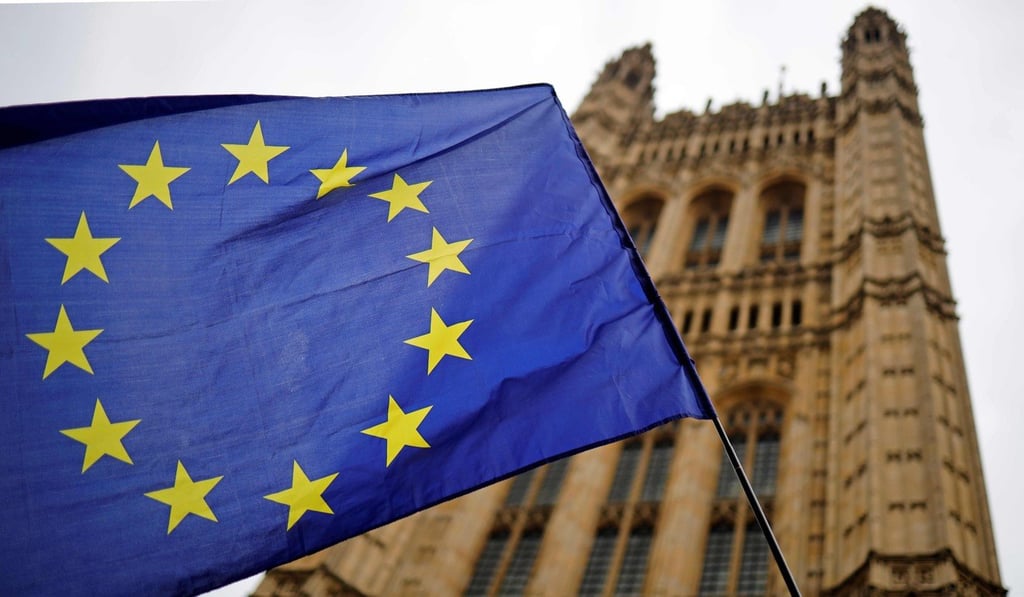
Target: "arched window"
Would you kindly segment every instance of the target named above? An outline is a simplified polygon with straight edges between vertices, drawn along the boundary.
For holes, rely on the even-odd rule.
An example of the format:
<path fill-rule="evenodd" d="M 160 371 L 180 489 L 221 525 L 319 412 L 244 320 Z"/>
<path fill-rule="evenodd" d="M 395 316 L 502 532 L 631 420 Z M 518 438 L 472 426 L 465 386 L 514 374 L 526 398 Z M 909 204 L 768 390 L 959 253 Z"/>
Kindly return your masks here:
<path fill-rule="evenodd" d="M 711 189 L 698 196 L 691 204 L 690 213 L 693 229 L 686 255 L 685 264 L 687 269 L 717 266 L 720 260 L 726 237 L 732 194 L 725 189 Z"/>
<path fill-rule="evenodd" d="M 736 503 L 735 507 L 721 508 L 720 512 L 731 513 L 715 520 L 709 530 L 699 595 L 760 595 L 765 593 L 768 581 L 769 553 L 767 544 L 758 526 L 749 515 L 741 516 L 748 508 L 730 460 L 723 454 L 719 473 L 716 501 L 723 504 Z M 777 482 L 782 411 L 779 407 L 764 401 L 746 402 L 733 409 L 725 419 L 730 440 L 762 503 L 769 513 Z M 741 549 L 733 551 L 733 543 L 742 543 Z"/>
<path fill-rule="evenodd" d="M 805 186 L 799 183 L 788 181 L 775 184 L 765 190 L 761 195 L 761 202 L 765 213 L 760 254 L 761 262 L 783 261 L 799 261 L 803 231 Z"/>
<path fill-rule="evenodd" d="M 641 74 L 635 69 L 629 71 L 624 79 L 625 85 L 632 89 L 635 89 L 641 81 Z"/>
<path fill-rule="evenodd" d="M 608 504 L 614 506 L 606 509 L 607 517 L 598 529 L 577 594 L 582 596 L 610 594 L 619 595 L 639 595 L 643 590 L 655 528 L 657 508 L 651 508 L 652 504 L 661 501 L 667 485 L 678 425 L 673 423 L 659 427 L 643 435 L 624 442 L 607 497 Z M 640 484 L 638 495 L 632 495 L 632 489 Z M 622 554 L 617 560 L 614 554 Z"/>
<path fill-rule="evenodd" d="M 656 230 L 658 221 L 663 205 L 663 201 L 655 197 L 646 197 L 637 201 L 632 202 L 623 212 L 622 219 L 635 245 L 642 256 L 646 256 L 648 252 Z"/>
<path fill-rule="evenodd" d="M 556 500 L 565 479 L 570 459 L 564 457 L 545 466 L 529 470 L 515 477 L 510 483 L 503 507 L 505 511 L 504 522 L 496 523 L 479 557 L 464 596 L 489 595 L 495 590 L 502 595 L 512 595 L 523 594 L 540 547 L 544 532 L 544 525 L 537 523 L 539 513 L 547 510 Z M 516 532 L 517 524 L 523 524 L 521 533 Z M 510 518 L 518 522 L 509 523 Z"/>

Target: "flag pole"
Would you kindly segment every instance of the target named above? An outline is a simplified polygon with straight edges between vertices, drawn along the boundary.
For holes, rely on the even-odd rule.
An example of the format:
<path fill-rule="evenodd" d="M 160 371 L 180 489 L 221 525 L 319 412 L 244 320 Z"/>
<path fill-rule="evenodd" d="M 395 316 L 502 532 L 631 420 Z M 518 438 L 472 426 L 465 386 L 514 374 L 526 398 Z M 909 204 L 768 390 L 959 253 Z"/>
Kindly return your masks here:
<path fill-rule="evenodd" d="M 727 455 L 734 469 L 752 510 L 772 553 L 778 568 L 792 597 L 800 597 L 801 594 L 774 535 L 767 519 L 724 428 L 716 414 L 713 421 Z"/>

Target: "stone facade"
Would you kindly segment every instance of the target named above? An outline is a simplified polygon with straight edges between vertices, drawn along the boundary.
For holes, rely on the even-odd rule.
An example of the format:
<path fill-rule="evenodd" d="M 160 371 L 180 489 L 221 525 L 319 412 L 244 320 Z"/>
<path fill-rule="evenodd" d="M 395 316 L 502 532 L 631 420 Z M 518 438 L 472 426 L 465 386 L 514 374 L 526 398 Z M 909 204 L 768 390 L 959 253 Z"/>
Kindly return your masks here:
<path fill-rule="evenodd" d="M 655 62 L 649 46 L 634 48 L 607 64 L 572 119 L 667 303 L 768 514 L 797 582 L 807 595 L 1003 595 L 962 355 L 905 33 L 884 12 L 871 8 L 857 16 L 842 44 L 842 87 L 838 96 L 795 94 L 754 105 L 738 103 L 697 114 L 685 110 L 654 119 Z M 709 423 L 684 419 L 631 440 L 577 455 L 447 503 L 272 571 L 255 595 L 618 595 L 777 594 L 786 592 Z"/>

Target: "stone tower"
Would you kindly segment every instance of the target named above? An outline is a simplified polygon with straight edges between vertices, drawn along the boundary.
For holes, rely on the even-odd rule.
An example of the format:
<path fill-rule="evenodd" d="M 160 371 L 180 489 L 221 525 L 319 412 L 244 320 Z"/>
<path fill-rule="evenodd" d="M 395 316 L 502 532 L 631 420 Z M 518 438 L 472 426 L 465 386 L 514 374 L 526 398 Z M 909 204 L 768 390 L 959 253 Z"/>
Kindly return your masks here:
<path fill-rule="evenodd" d="M 804 595 L 1003 595 L 954 309 L 905 34 L 885 12 L 870 8 L 858 15 L 842 43 L 842 87 L 838 96 L 797 94 L 710 110 L 654 116 L 655 63 L 650 46 L 630 49 L 606 65 L 572 119 L 693 355 Z M 555 462 L 273 570 L 256 595 L 762 595 L 786 592 L 709 422 L 683 420 L 626 441 Z"/>

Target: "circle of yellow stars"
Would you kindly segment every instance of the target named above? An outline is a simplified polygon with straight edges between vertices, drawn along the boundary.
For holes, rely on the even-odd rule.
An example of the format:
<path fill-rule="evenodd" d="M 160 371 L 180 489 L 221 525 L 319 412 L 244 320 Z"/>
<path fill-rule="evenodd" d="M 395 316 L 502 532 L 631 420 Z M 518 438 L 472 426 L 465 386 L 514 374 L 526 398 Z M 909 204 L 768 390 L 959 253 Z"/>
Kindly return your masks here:
<path fill-rule="evenodd" d="M 101 400 L 96 399 L 91 420 L 87 426 L 59 430 L 61 434 L 85 446 L 81 470 L 83 475 L 105 456 L 130 465 L 134 464 L 124 444 L 124 438 L 142 422 L 138 419 L 111 421 Z M 48 352 L 41 379 L 45 380 L 67 363 L 91 375 L 95 374 L 84 349 L 105 330 L 75 328 L 63 303 L 59 308 L 53 331 L 26 334 L 27 338 Z M 218 522 L 205 497 L 223 480 L 223 475 L 194 480 L 183 463 L 178 459 L 172 486 L 144 493 L 145 497 L 169 506 L 167 535 L 174 531 L 189 515 Z M 120 242 L 120 237 L 95 237 L 84 210 L 80 215 L 73 236 L 43 239 L 66 257 L 61 286 L 87 271 L 107 285 L 111 283 L 101 258 Z M 127 208 L 129 211 L 151 197 L 173 211 L 171 185 L 192 168 L 165 164 L 159 140 L 155 141 L 144 164 L 117 164 L 137 184 Z M 389 467 L 405 447 L 430 448 L 418 429 L 434 406 L 430 405 L 406 413 L 392 395 L 388 396 L 386 421 L 362 430 L 363 434 L 385 440 L 385 467 Z M 262 497 L 288 507 L 287 531 L 309 512 L 334 514 L 322 495 L 340 473 L 310 479 L 297 460 L 293 460 L 291 487 Z M 428 332 L 403 341 L 408 345 L 427 351 L 427 376 L 447 357 L 472 360 L 459 339 L 474 321 L 470 319 L 447 325 L 438 312 L 431 307 Z M 269 162 L 291 148 L 289 146 L 266 144 L 260 120 L 256 121 L 247 143 L 225 143 L 220 145 L 238 161 L 228 181 L 229 186 L 250 175 L 269 185 Z M 446 270 L 467 275 L 471 273 L 459 256 L 475 239 L 448 242 L 434 226 L 429 248 L 405 256 L 409 259 L 427 265 L 426 287 L 430 287 Z M 388 203 L 387 223 L 407 210 L 430 214 L 420 196 L 434 181 L 408 182 L 395 172 L 390 187 L 367 196 Z M 333 191 L 354 186 L 353 179 L 367 167 L 349 165 L 348 148 L 344 148 L 333 167 L 308 170 L 320 182 L 315 199 L 319 200 Z"/>

